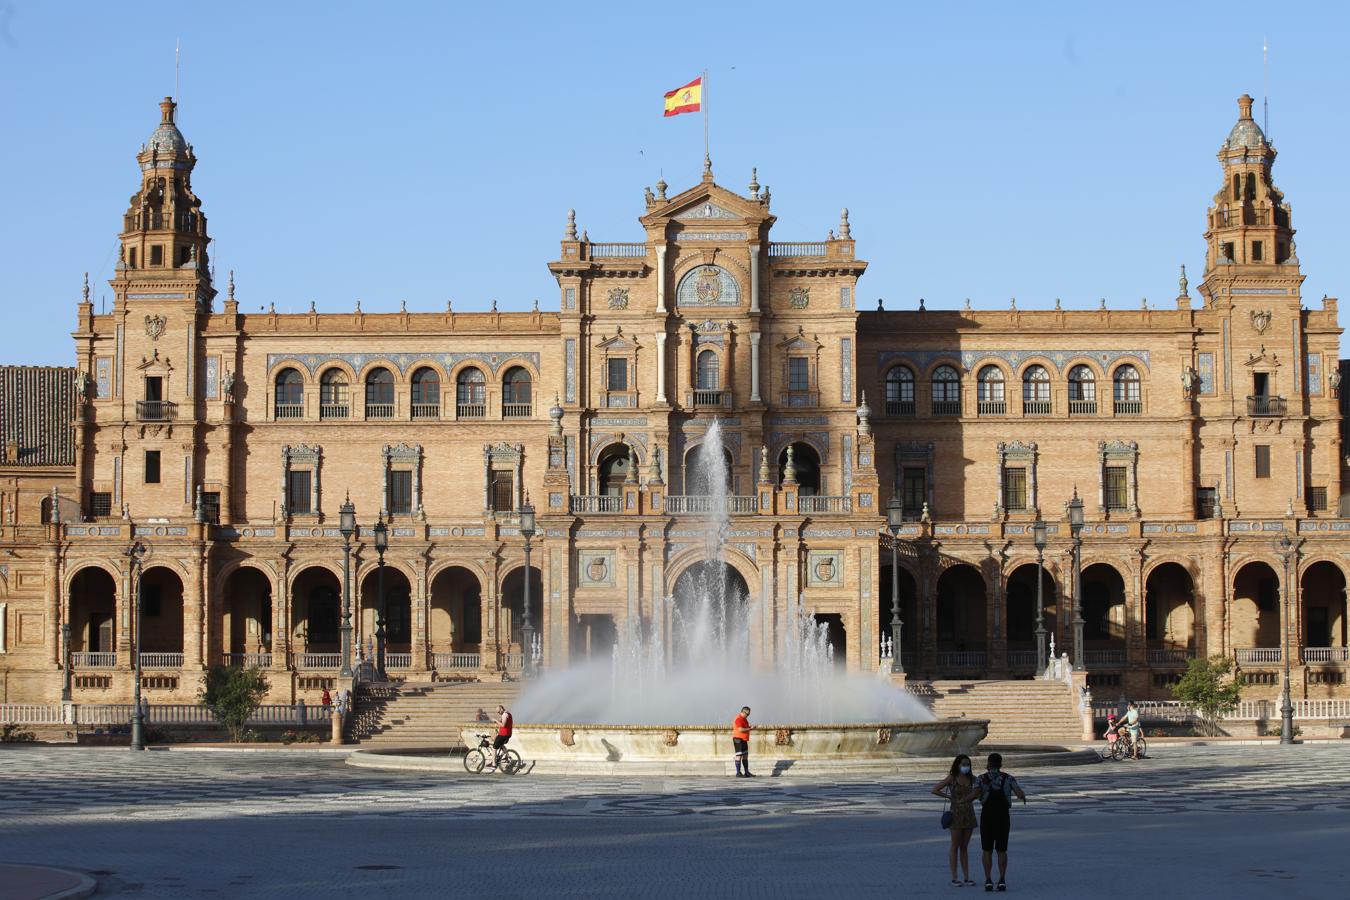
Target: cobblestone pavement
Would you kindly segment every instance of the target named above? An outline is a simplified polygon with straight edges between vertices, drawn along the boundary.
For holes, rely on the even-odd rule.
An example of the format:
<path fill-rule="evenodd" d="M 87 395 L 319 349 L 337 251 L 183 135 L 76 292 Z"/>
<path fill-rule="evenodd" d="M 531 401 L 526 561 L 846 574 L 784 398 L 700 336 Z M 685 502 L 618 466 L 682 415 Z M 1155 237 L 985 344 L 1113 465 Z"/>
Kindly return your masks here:
<path fill-rule="evenodd" d="M 284 897 L 435 894 L 517 896 L 823 896 L 865 890 L 932 896 L 947 893 L 946 834 L 936 825 L 942 804 L 926 791 L 943 773 L 939 762 L 930 778 L 892 775 L 876 778 L 647 779 L 475 776 L 352 769 L 338 755 L 295 752 L 130 752 L 124 749 L 24 748 L 0 751 L 0 861 L 62 866 L 96 874 L 105 893 L 163 897 Z M 1042 897 L 1100 894 L 1103 879 L 1129 865 L 1136 872 L 1134 893 L 1199 897 L 1350 896 L 1350 879 L 1336 863 L 1350 833 L 1350 782 L 1343 777 L 1349 755 L 1343 745 L 1157 749 L 1152 760 L 1017 772 L 1032 801 L 1015 809 L 1010 890 Z"/>

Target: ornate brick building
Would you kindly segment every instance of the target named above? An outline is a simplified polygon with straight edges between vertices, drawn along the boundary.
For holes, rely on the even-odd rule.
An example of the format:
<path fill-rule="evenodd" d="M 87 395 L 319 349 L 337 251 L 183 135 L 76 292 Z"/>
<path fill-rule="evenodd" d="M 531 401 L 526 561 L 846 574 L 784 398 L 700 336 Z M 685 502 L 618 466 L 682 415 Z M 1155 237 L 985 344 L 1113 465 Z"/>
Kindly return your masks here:
<path fill-rule="evenodd" d="M 842 665 L 876 669 L 892 616 L 892 550 L 884 512 L 894 496 L 904 517 L 896 546 L 904 665 L 912 676 L 1030 677 L 1036 664 L 1037 519 L 1046 520 L 1041 628 L 1064 651 L 1079 627 L 1089 680 L 1140 695 L 1163 692 L 1193 654 L 1233 654 L 1261 691 L 1276 683 L 1287 637 L 1298 696 L 1341 693 L 1347 662 L 1346 570 L 1336 300 L 1305 310 L 1289 207 L 1270 177 L 1275 155 L 1242 98 L 1239 120 L 1219 151 L 1223 181 L 1206 218 L 1207 266 L 1193 300 L 1183 271 L 1177 298 L 1164 309 L 857 311 L 858 260 L 846 212 L 824 242 L 773 242 L 769 188 L 727 191 L 711 175 L 679 195 L 647 190 L 639 243 L 594 243 L 569 218 L 552 271 L 558 286 L 556 312 L 241 313 L 232 278 L 222 300 L 209 274 L 207 222 L 190 182 L 197 156 L 175 126 L 172 100 L 138 158 L 142 180 L 123 221 L 112 312 L 96 316 L 87 294 L 78 307 L 72 429 L 47 429 L 35 444 L 69 439 L 70 458 L 46 469 L 25 463 L 23 446 L 3 459 L 0 501 L 0 700 L 46 700 L 60 693 L 68 650 L 76 700 L 120 699 L 129 693 L 135 617 L 128 545 L 142 542 L 142 660 L 152 700 L 192 697 L 203 667 L 224 661 L 262 664 L 279 700 L 331 683 L 338 666 L 344 575 L 338 508 L 349 495 L 361 526 L 352 542 L 352 623 L 359 646 L 374 632 L 377 515 L 390 524 L 385 572 L 390 668 L 411 678 L 495 675 L 521 665 L 525 558 L 518 511 L 530 500 L 538 513 L 528 592 L 544 667 L 607 654 L 625 622 L 659 627 L 702 558 L 711 487 L 698 479 L 700 454 L 723 452 L 728 464 L 726 554 L 753 613 L 752 656 L 769 661 L 796 608 L 826 621 Z M 1067 503 L 1076 490 L 1085 503 L 1079 586 L 1075 591 Z M 721 449 L 703 442 L 716 417 L 727 435 Z"/>

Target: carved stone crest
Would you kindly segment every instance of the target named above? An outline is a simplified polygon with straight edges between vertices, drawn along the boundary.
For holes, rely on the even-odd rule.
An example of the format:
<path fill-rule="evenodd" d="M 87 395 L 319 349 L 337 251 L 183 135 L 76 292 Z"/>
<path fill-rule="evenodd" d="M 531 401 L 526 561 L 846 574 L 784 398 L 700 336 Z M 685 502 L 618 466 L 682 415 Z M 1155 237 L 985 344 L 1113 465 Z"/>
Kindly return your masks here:
<path fill-rule="evenodd" d="M 679 731 L 674 729 L 668 729 L 664 735 L 664 745 L 668 747 L 674 747 L 678 745 L 679 737 Z"/>
<path fill-rule="evenodd" d="M 716 302 L 721 297 L 722 289 L 718 270 L 714 267 L 709 266 L 700 270 L 697 283 L 695 287 L 695 294 L 700 303 L 707 304 Z"/>
<path fill-rule="evenodd" d="M 587 575 L 590 580 L 594 582 L 602 582 L 606 580 L 608 572 L 607 564 L 605 559 L 600 557 L 595 557 L 590 560 L 587 566 Z"/>
<path fill-rule="evenodd" d="M 1254 309 L 1249 312 L 1252 328 L 1259 334 L 1263 334 L 1269 328 L 1272 318 L 1272 310 L 1262 310 Z"/>
<path fill-rule="evenodd" d="M 613 288 L 608 292 L 607 303 L 609 309 L 618 310 L 627 309 L 629 304 L 629 291 L 625 288 Z"/>
<path fill-rule="evenodd" d="M 775 746 L 792 746 L 792 730 L 784 728 L 778 728 L 775 733 Z"/>
<path fill-rule="evenodd" d="M 146 315 L 144 320 L 145 324 L 146 334 L 153 340 L 157 340 L 164 332 L 167 324 L 166 320 L 163 316 L 155 315 Z"/>
<path fill-rule="evenodd" d="M 880 728 L 877 732 L 877 743 L 879 746 L 889 744 L 892 738 L 892 731 L 888 728 Z"/>
<path fill-rule="evenodd" d="M 807 307 L 809 303 L 809 288 L 793 288 L 789 294 L 789 304 L 791 308 L 798 309 L 803 309 Z"/>
<path fill-rule="evenodd" d="M 835 576 L 835 559 L 832 555 L 820 558 L 816 566 L 815 573 L 818 580 L 822 582 L 829 582 L 833 580 Z"/>

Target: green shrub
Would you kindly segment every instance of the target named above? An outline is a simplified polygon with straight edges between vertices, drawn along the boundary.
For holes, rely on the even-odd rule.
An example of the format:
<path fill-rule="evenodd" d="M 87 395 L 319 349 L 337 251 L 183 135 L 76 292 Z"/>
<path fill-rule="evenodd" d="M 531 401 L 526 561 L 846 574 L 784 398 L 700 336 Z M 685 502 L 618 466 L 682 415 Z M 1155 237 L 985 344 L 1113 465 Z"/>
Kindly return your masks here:
<path fill-rule="evenodd" d="M 1207 659 L 1196 658 L 1189 661 L 1187 672 L 1183 675 L 1179 682 L 1171 687 L 1173 697 L 1177 700 L 1188 704 L 1201 715 L 1200 725 L 1210 734 L 1218 733 L 1218 717 L 1237 708 L 1244 682 L 1240 673 L 1234 673 L 1234 660 L 1217 654 Z"/>
<path fill-rule="evenodd" d="M 227 728 L 233 741 L 257 740 L 246 735 L 245 724 L 261 705 L 268 688 L 266 678 L 261 669 L 255 666 L 247 668 L 216 666 L 209 670 L 199 694 L 200 702 L 209 709 L 214 717 Z"/>

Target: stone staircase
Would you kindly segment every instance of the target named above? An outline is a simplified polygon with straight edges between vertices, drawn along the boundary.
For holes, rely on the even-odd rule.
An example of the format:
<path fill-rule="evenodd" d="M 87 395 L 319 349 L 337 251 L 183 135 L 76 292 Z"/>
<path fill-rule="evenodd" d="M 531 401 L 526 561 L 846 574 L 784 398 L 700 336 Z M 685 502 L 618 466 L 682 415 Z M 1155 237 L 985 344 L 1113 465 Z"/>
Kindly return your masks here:
<path fill-rule="evenodd" d="M 489 683 L 471 682 L 442 684 L 406 683 L 364 686 L 358 691 L 346 729 L 347 739 L 363 746 L 409 746 L 463 747 L 459 726 L 477 721 L 480 710 L 492 717 L 498 704 L 512 705 L 520 690 L 519 684 L 494 682 Z M 491 722 L 483 722 L 484 733 L 490 733 Z"/>
<path fill-rule="evenodd" d="M 1053 744 L 1073 747 L 1082 743 L 1082 727 L 1077 698 L 1071 687 L 1060 681 L 1031 680 L 984 681 L 980 680 L 932 681 L 932 693 L 928 698 L 933 712 L 941 718 L 962 717 L 990 720 L 989 733 L 983 745 Z"/>

